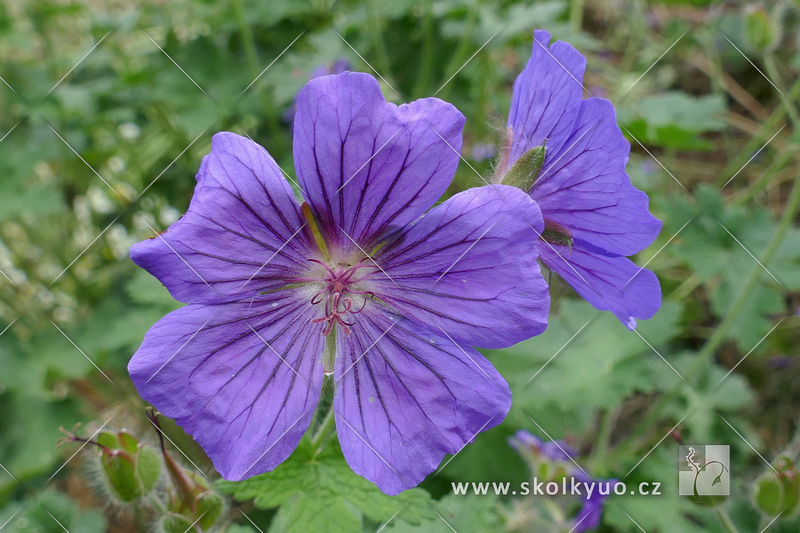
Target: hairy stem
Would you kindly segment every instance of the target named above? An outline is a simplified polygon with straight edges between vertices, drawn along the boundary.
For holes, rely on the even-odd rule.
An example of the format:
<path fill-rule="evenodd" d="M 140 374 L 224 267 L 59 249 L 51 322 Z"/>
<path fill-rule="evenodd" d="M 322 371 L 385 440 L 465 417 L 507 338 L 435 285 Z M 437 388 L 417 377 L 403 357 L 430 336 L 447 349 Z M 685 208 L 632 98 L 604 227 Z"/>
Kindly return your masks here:
<path fill-rule="evenodd" d="M 733 522 L 726 511 L 720 507 L 716 507 L 716 513 L 725 529 L 729 533 L 739 533 L 738 529 Z"/>

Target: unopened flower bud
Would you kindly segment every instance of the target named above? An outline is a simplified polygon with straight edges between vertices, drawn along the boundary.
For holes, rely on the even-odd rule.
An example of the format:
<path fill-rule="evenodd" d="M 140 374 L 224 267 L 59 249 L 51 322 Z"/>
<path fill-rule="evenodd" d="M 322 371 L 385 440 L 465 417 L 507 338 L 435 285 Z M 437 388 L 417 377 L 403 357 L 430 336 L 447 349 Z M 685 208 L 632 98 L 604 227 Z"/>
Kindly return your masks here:
<path fill-rule="evenodd" d="M 222 514 L 225 506 L 225 500 L 218 494 L 209 490 L 199 495 L 195 504 L 195 513 L 199 518 L 198 524 L 204 531 L 212 527 L 218 520 Z"/>
<path fill-rule="evenodd" d="M 569 229 L 562 225 L 549 219 L 545 219 L 545 226 L 541 236 L 543 240 L 553 245 L 566 247 L 572 250 L 573 242 L 573 237 Z"/>
<path fill-rule="evenodd" d="M 528 194 L 539 176 L 545 159 L 545 143 L 529 150 L 519 157 L 514 164 L 502 178 L 501 183 L 519 188 Z"/>
<path fill-rule="evenodd" d="M 794 515 L 800 507 L 800 478 L 795 464 L 789 456 L 781 455 L 773 463 L 774 470 L 770 469 L 761 475 L 754 484 L 753 497 L 755 505 L 759 510 L 769 516 L 783 516 L 788 517 Z"/>
<path fill-rule="evenodd" d="M 749 42 L 754 48 L 761 49 L 769 49 L 775 40 L 775 34 L 768 14 L 763 6 L 757 5 L 748 6 L 745 18 L 745 33 Z"/>
<path fill-rule="evenodd" d="M 160 476 L 161 468 L 161 462 L 156 452 L 150 448 L 140 443 L 137 438 L 126 430 L 116 433 L 109 431 L 101 431 L 96 437 L 96 441 L 89 441 L 101 448 L 100 462 L 102 472 L 112 495 L 123 503 L 129 503 L 150 493 L 156 485 Z"/>
<path fill-rule="evenodd" d="M 142 494 L 147 495 L 154 489 L 160 477 L 161 471 L 161 463 L 157 453 L 149 447 L 140 447 L 137 459 L 137 473 L 142 486 Z"/>
<path fill-rule="evenodd" d="M 136 474 L 136 467 L 135 462 L 132 456 L 123 450 L 114 450 L 104 447 L 101 456 L 101 464 L 103 472 L 113 495 L 123 502 L 127 503 L 139 498 L 142 494 L 142 488 Z"/>
<path fill-rule="evenodd" d="M 162 516 L 159 522 L 161 527 L 165 533 L 187 533 L 192 527 L 192 522 L 186 517 L 182 515 L 170 512 L 169 512 Z"/>

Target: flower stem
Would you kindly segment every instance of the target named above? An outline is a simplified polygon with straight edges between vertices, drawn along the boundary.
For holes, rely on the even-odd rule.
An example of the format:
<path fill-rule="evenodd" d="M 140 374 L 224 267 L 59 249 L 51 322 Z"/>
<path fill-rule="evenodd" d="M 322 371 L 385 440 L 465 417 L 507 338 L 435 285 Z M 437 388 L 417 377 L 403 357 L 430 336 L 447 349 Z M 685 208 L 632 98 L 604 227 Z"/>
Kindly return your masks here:
<path fill-rule="evenodd" d="M 254 78 L 259 75 L 259 67 L 256 49 L 252 32 L 248 23 L 242 0 L 233 0 L 233 5 L 237 23 L 241 37 L 245 55 L 250 73 Z M 283 148 L 283 140 L 284 136 L 273 105 L 270 97 L 265 91 L 259 91 L 259 96 L 264 112 L 266 122 L 271 134 L 271 143 L 280 145 L 276 148 L 279 150 Z"/>
<path fill-rule="evenodd" d="M 382 26 L 379 12 L 376 0 L 368 0 L 367 5 L 368 16 L 370 23 L 370 33 L 378 64 L 378 71 L 387 79 L 393 79 L 389 60 L 383 38 Z"/>
<path fill-rule="evenodd" d="M 728 312 L 698 354 L 689 369 L 683 374 L 689 384 L 697 378 L 712 365 L 712 356 L 727 337 L 729 332 L 743 311 L 754 289 L 765 272 L 761 265 L 768 265 L 774 257 L 791 225 L 800 207 L 800 172 L 799 170 L 784 211 L 777 228 L 761 256 L 760 263 L 755 265 L 738 294 L 729 308 Z M 667 404 L 676 397 L 685 384 L 681 381 L 655 401 L 648 413 L 637 426 L 645 431 L 653 426 Z M 623 449 L 642 436 L 640 431 L 634 431 L 619 448 Z"/>
<path fill-rule="evenodd" d="M 772 81 L 779 86 L 779 92 L 781 101 L 789 116 L 795 128 L 800 128 L 800 117 L 792 99 L 789 99 L 785 93 L 785 88 L 781 80 L 782 78 L 775 62 L 773 53 L 770 50 L 764 53 L 764 62 L 767 74 Z"/>
<path fill-rule="evenodd" d="M 321 451 L 325 443 L 335 427 L 335 414 L 333 405 L 331 405 L 328 410 L 323 420 L 311 440 L 312 446 L 316 449 L 314 453 L 315 458 Z"/>
<path fill-rule="evenodd" d="M 606 465 L 608 452 L 612 430 L 616 423 L 619 413 L 618 409 L 613 410 L 609 409 L 603 415 L 597 435 L 595 440 L 597 444 L 594 448 L 593 458 L 594 462 L 594 472 L 602 476 L 606 473 L 607 469 Z"/>
<path fill-rule="evenodd" d="M 433 66 L 434 44 L 433 17 L 431 0 L 425 1 L 425 12 L 423 16 L 422 26 L 423 40 L 423 50 L 422 59 L 420 63 L 420 71 L 418 76 L 414 93 L 416 97 L 422 97 L 427 96 L 430 86 L 431 71 Z"/>
<path fill-rule="evenodd" d="M 769 186 L 775 176 L 785 169 L 787 164 L 792 160 L 795 155 L 794 150 L 785 150 L 763 171 L 762 175 L 735 196 L 732 201 L 734 205 L 740 205 L 749 201 Z"/>
<path fill-rule="evenodd" d="M 720 507 L 716 507 L 716 512 L 721 522 L 725 529 L 729 533 L 739 533 L 739 531 L 725 510 Z"/>
<path fill-rule="evenodd" d="M 699 353 L 695 362 L 684 377 L 688 379 L 696 376 L 701 368 L 727 337 L 729 331 L 744 309 L 753 290 L 764 273 L 762 265 L 768 265 L 773 259 L 792 223 L 800 205 L 800 172 L 799 170 L 784 211 L 777 228 L 761 256 L 760 263 L 755 264 L 743 287 L 731 305 L 727 314 Z"/>
<path fill-rule="evenodd" d="M 726 168 L 721 171 L 717 180 L 717 186 L 721 186 L 725 183 L 746 164 L 756 150 L 760 149 L 766 140 L 770 138 L 779 128 L 779 124 L 787 112 L 786 106 L 787 102 L 792 102 L 800 98 L 800 78 L 799 78 L 788 91 L 787 96 L 763 124 L 761 128 L 741 150 L 738 157 L 731 160 L 728 164 Z"/>
<path fill-rule="evenodd" d="M 465 62 L 469 52 L 469 47 L 475 30 L 477 19 L 477 8 L 469 8 L 464 28 L 461 34 L 461 37 L 450 62 L 447 67 L 446 74 L 449 78 L 451 72 L 455 73 Z M 443 100 L 448 101 L 450 89 L 452 83 L 448 83 L 439 90 L 441 91 L 437 96 Z"/>
<path fill-rule="evenodd" d="M 554 521 L 558 524 L 563 524 L 566 518 L 561 508 L 554 502 L 552 498 L 547 497 L 543 500 Z"/>
<path fill-rule="evenodd" d="M 584 0 L 572 0 L 570 11 L 570 17 L 571 27 L 574 32 L 580 32 L 582 28 L 582 24 L 584 7 Z"/>

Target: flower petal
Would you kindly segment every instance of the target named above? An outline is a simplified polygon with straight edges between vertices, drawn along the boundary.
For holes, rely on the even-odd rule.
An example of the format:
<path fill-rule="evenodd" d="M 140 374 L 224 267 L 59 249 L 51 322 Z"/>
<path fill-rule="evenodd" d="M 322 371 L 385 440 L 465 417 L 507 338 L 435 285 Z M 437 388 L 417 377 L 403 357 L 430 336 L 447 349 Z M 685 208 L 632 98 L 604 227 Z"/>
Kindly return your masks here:
<path fill-rule="evenodd" d="M 197 176 L 198 183 L 187 213 L 166 231 L 131 248 L 131 260 L 158 278 L 177 300 L 192 303 L 211 303 L 230 302 L 285 285 L 287 280 L 307 267 L 307 250 L 313 246 L 313 239 L 291 190 L 271 156 L 259 145 L 241 136 L 225 132 L 213 136 L 211 153 L 204 158 Z"/>
<path fill-rule="evenodd" d="M 521 190 L 511 186 L 491 185 L 459 193 L 429 212 L 398 239 L 380 249 L 374 258 L 390 278 L 381 280 L 375 290 L 376 296 L 413 320 L 437 332 L 445 331 L 455 339 L 486 348 L 506 347 L 543 332 L 546 327 L 549 308 L 548 288 L 537 263 L 536 241 L 544 226 L 538 206 Z"/>
<path fill-rule="evenodd" d="M 603 251 L 581 241 L 575 241 L 572 251 L 564 247 L 551 245 L 541 241 L 538 246 L 541 259 L 549 268 L 557 273 L 566 281 L 585 299 L 597 309 L 611 311 L 630 329 L 635 329 L 637 319 L 647 319 L 652 317 L 661 305 L 661 291 L 658 279 L 651 271 L 639 267 L 625 257 L 604 254 Z"/>
<path fill-rule="evenodd" d="M 204 449 L 222 476 L 230 480 L 238 480 L 273 469 L 290 455 L 308 427 L 316 409 L 323 377 L 321 357 L 324 339 L 310 322 L 308 303 L 297 300 L 292 291 L 280 291 L 252 303 L 205 305 L 193 304 L 168 314 L 148 331 L 142 345 L 130 361 L 128 369 L 140 395 L 167 416 L 175 419 Z"/>
<path fill-rule="evenodd" d="M 561 152 L 550 156 L 532 190 L 531 195 L 540 205 L 544 218 L 558 223 L 569 229 L 575 239 L 582 239 L 615 255 L 633 255 L 648 246 L 657 237 L 662 224 L 648 212 L 648 195 L 634 187 L 624 169 L 628 159 L 630 146 L 617 125 L 613 105 L 605 99 L 591 98 L 582 102 L 574 130 Z"/>
<path fill-rule="evenodd" d="M 347 72 L 340 75 L 322 77 L 311 81 L 300 93 L 297 100 L 298 108 L 294 131 L 295 166 L 304 195 L 328 243 L 348 248 L 354 248 L 353 240 L 366 249 L 379 236 L 403 227 L 418 217 L 437 201 L 451 181 L 458 163 L 461 146 L 461 132 L 465 118 L 451 105 L 435 98 L 426 98 L 398 107 L 384 100 L 377 82 L 371 75 Z"/>
<path fill-rule="evenodd" d="M 582 99 L 582 80 L 586 63 L 585 58 L 568 43 L 558 41 L 550 46 L 551 33 L 543 30 L 535 30 L 531 58 L 514 83 L 511 105 L 507 123 L 513 134 L 510 156 L 507 162 L 509 167 L 525 152 L 546 142 L 547 153 L 555 153 L 559 151 L 572 130 L 577 112 L 576 107 Z"/>
<path fill-rule="evenodd" d="M 510 408 L 511 394 L 507 384 L 487 360 L 473 348 L 455 344 L 446 337 L 430 332 L 403 318 L 390 316 L 386 311 L 376 311 L 361 316 L 351 335 L 343 335 L 338 338 L 339 354 L 335 369 L 337 388 L 334 402 L 337 432 L 345 458 L 355 472 L 376 484 L 385 493 L 393 495 L 415 486 L 437 467 L 446 454 L 456 454 L 480 432 L 495 426 L 503 420 Z"/>

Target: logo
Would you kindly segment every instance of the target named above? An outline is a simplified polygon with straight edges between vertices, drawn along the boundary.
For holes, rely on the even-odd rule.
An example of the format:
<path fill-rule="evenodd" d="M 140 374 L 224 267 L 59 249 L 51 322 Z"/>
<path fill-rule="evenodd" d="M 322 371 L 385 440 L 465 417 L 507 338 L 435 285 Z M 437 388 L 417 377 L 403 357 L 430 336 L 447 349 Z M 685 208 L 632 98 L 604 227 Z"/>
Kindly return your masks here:
<path fill-rule="evenodd" d="M 728 445 L 680 445 L 679 450 L 679 496 L 694 496 L 698 502 L 702 501 L 701 496 L 730 496 L 730 451 Z"/>

